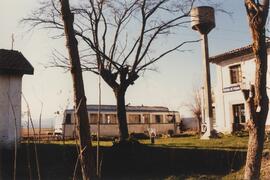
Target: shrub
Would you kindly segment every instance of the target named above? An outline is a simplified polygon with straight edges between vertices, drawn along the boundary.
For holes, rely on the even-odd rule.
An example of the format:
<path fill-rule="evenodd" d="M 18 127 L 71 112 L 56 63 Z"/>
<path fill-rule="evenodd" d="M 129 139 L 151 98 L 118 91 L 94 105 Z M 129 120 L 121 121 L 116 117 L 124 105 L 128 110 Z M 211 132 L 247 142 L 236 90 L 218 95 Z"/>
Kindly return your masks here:
<path fill-rule="evenodd" d="M 130 134 L 130 137 L 134 139 L 149 139 L 149 135 L 148 135 L 144 133 L 136 133 L 134 132 Z"/>
<path fill-rule="evenodd" d="M 249 131 L 241 130 L 240 131 L 236 131 L 232 133 L 234 136 L 241 137 L 247 137 L 249 135 L 248 132 Z"/>
<path fill-rule="evenodd" d="M 174 130 L 170 129 L 169 129 L 167 133 L 169 135 L 170 135 L 171 138 L 174 134 Z"/>

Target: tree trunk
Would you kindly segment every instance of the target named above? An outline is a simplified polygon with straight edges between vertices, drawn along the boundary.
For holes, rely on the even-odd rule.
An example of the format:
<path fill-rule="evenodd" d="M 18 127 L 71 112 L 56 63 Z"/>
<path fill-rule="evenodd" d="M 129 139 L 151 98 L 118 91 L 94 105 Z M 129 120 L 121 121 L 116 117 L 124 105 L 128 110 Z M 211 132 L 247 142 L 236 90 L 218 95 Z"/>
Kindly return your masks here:
<path fill-rule="evenodd" d="M 201 137 L 202 131 L 202 126 L 201 128 L 202 124 L 202 120 L 201 117 L 197 117 L 198 123 L 198 133 L 199 137 Z"/>
<path fill-rule="evenodd" d="M 256 70 L 255 83 L 254 98 L 250 99 L 252 105 L 248 106 L 250 112 L 250 119 L 252 119 L 248 122 L 249 134 L 249 139 L 245 170 L 244 179 L 259 179 L 260 175 L 260 171 L 262 155 L 264 143 L 265 125 L 269 107 L 268 102 L 269 104 L 266 88 L 267 64 L 267 53 L 264 32 L 257 32 L 254 30 L 252 31 L 254 44 L 253 45 L 253 49 L 255 56 Z"/>
<path fill-rule="evenodd" d="M 269 0 L 264 0 L 262 5 L 252 0 L 245 0 L 245 4 L 249 22 L 250 29 L 252 34 L 253 44 L 253 52 L 255 56 L 256 71 L 255 78 L 255 86 L 251 90 L 249 97 L 246 96 L 248 108 L 250 119 L 247 123 L 249 130 L 249 139 L 244 178 L 249 180 L 254 179 L 260 179 L 260 172 L 262 155 L 264 143 L 265 127 L 266 119 L 268 114 L 269 106 L 269 100 L 267 94 L 267 86 L 266 88 L 267 80 L 267 50 L 265 34 L 265 25 L 268 14 Z"/>
<path fill-rule="evenodd" d="M 80 147 L 80 161 L 83 179 L 87 180 L 95 176 L 93 156 L 90 155 L 92 150 L 90 135 L 90 129 L 87 110 L 85 93 L 84 90 L 84 86 L 81 67 L 79 54 L 77 45 L 78 43 L 75 37 L 73 26 L 74 16 L 70 11 L 69 2 L 68 0 L 60 0 L 61 4 L 61 8 L 62 18 L 64 23 L 64 27 L 66 38 L 67 46 L 70 62 L 71 67 L 71 72 L 73 83 L 74 97 L 75 109 L 75 113 L 76 119 L 78 123 Z"/>
<path fill-rule="evenodd" d="M 263 149 L 264 143 L 264 132 L 265 127 L 263 123 L 258 123 L 260 124 L 256 127 L 251 128 L 249 131 L 249 136 L 248 149 L 246 163 L 244 177 L 244 179 L 248 180 L 259 179 L 260 175 L 261 162 Z"/>
<path fill-rule="evenodd" d="M 126 91 L 125 89 L 117 88 L 119 89 L 114 89 L 115 97 L 116 97 L 117 109 L 117 114 L 119 130 L 120 141 L 126 141 L 129 137 L 127 122 L 126 112 L 125 99 L 125 95 Z"/>

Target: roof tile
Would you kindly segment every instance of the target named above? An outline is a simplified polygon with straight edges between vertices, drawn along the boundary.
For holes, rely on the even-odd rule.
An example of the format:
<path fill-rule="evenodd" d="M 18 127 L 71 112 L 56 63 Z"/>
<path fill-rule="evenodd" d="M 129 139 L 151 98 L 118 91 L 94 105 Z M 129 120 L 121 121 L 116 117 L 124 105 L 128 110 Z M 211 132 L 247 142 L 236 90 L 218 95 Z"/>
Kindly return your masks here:
<path fill-rule="evenodd" d="M 243 47 L 226 52 L 215 56 L 210 57 L 209 59 L 211 63 L 215 63 L 216 64 L 229 59 L 240 57 L 246 55 L 252 54 L 252 45 L 248 45 L 248 46 Z M 270 50 L 270 41 L 265 42 L 267 43 L 267 48 L 269 48 Z"/>
<path fill-rule="evenodd" d="M 27 74 L 32 74 L 34 73 L 34 69 L 32 65 L 29 62 L 23 55 L 21 52 L 13 50 L 0 49 L 0 74 L 20 74 L 18 75 Z"/>

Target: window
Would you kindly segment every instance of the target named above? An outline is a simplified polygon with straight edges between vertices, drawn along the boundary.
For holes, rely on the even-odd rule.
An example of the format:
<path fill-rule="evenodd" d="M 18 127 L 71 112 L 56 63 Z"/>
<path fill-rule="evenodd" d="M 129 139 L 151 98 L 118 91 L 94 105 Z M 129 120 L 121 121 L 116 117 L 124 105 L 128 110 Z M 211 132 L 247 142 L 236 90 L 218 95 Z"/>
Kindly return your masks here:
<path fill-rule="evenodd" d="M 240 123 L 244 123 L 246 122 L 245 117 L 245 111 L 244 104 L 236 104 L 234 105 L 233 106 L 233 113 L 234 123 L 238 124 Z"/>
<path fill-rule="evenodd" d="M 95 124 L 98 122 L 98 114 L 96 113 L 92 113 L 94 114 L 90 113 L 90 123 Z"/>
<path fill-rule="evenodd" d="M 141 118 L 140 114 L 130 114 L 128 117 L 128 122 L 131 123 L 141 123 Z"/>
<path fill-rule="evenodd" d="M 229 67 L 230 71 L 230 75 L 231 81 L 232 84 L 241 82 L 242 81 L 241 66 L 240 64 L 232 66 Z"/>
<path fill-rule="evenodd" d="M 174 123 L 175 121 L 175 115 L 171 114 L 165 116 L 166 122 L 167 123 Z"/>
<path fill-rule="evenodd" d="M 116 114 L 105 114 L 105 122 L 102 123 L 112 124 L 116 124 L 117 123 L 117 119 Z"/>
<path fill-rule="evenodd" d="M 71 114 L 69 113 L 67 113 L 65 119 L 65 124 L 71 124 Z"/>
<path fill-rule="evenodd" d="M 153 115 L 154 119 L 154 122 L 157 123 L 162 123 L 163 121 L 163 116 L 161 115 Z"/>
<path fill-rule="evenodd" d="M 150 123 L 150 114 L 143 114 L 143 118 L 142 116 L 143 120 L 142 123 Z"/>

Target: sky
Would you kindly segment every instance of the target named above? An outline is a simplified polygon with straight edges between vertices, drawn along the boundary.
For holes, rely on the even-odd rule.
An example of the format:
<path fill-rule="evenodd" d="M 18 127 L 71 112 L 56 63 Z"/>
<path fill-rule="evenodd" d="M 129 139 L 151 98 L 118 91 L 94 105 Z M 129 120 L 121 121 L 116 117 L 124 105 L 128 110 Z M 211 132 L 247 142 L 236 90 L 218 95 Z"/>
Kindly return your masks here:
<path fill-rule="evenodd" d="M 65 51 L 65 43 L 64 39 L 52 40 L 53 33 L 39 28 L 29 32 L 29 27 L 18 22 L 39 6 L 38 0 L 0 0 L 0 20 L 1 24 L 0 33 L 0 48 L 5 49 L 11 49 L 12 35 L 14 33 L 14 49 L 20 51 L 27 58 L 34 68 L 34 75 L 25 75 L 23 78 L 23 84 L 22 91 L 29 104 L 33 119 L 37 119 L 42 111 L 42 118 L 49 121 L 54 120 L 56 117 L 55 111 L 61 111 L 72 106 L 73 102 L 72 83 L 70 73 L 58 68 L 48 68 L 52 59 L 52 53 L 55 49 Z M 157 68 L 157 72 L 148 71 L 141 77 L 127 90 L 126 99 L 126 103 L 133 105 L 147 105 L 166 106 L 173 110 L 179 111 L 182 116 L 190 116 L 190 114 L 184 105 L 192 99 L 192 92 L 194 87 L 199 87 L 202 80 L 202 64 L 201 43 L 185 45 L 182 52 L 175 52 L 165 57 L 155 64 Z M 223 4 L 222 8 L 232 13 L 231 16 L 220 11 L 216 11 L 216 27 L 209 33 L 209 46 L 210 56 L 221 53 L 250 44 L 251 40 L 243 0 L 225 0 Z M 98 104 L 98 77 L 87 71 L 84 75 L 85 90 L 88 104 Z M 174 41 L 183 41 L 184 39 L 195 40 L 200 38 L 199 34 L 191 29 L 191 27 L 186 27 L 178 33 Z M 102 95 L 101 93 L 102 104 L 115 104 L 115 99 L 112 91 L 102 80 Z M 215 86 L 215 66 L 211 64 L 212 80 L 212 85 Z M 22 100 L 22 109 L 23 115 L 26 110 L 26 103 Z"/>

